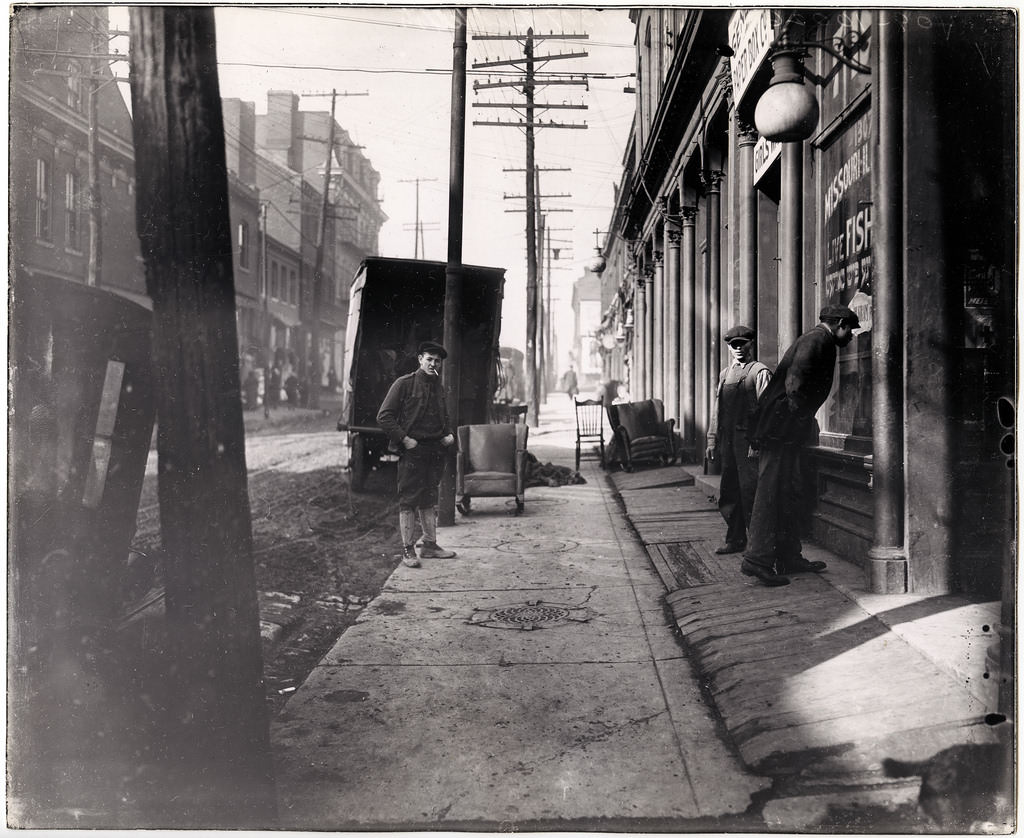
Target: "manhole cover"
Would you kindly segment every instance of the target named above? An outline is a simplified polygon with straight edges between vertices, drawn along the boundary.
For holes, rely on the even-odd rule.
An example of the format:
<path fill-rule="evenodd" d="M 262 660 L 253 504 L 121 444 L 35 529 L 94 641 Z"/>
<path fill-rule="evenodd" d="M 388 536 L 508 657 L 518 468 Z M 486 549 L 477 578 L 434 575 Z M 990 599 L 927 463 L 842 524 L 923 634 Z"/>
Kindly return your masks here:
<path fill-rule="evenodd" d="M 556 603 L 548 603 L 538 600 L 490 609 L 477 609 L 468 622 L 472 624 L 495 628 L 527 630 L 549 628 L 573 622 L 585 622 L 591 618 L 591 609 Z"/>
<path fill-rule="evenodd" d="M 524 539 L 498 544 L 497 550 L 518 554 L 555 553 L 566 552 L 575 549 L 579 546 L 577 542 L 548 539 Z"/>

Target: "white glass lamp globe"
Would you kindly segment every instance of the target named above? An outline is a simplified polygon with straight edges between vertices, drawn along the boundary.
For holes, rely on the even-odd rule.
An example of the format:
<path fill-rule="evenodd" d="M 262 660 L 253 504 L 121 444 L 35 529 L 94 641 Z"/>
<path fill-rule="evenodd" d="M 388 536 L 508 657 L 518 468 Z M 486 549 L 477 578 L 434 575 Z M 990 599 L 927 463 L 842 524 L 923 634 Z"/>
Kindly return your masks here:
<path fill-rule="evenodd" d="M 812 86 L 804 83 L 797 57 L 792 53 L 780 53 L 772 58 L 773 76 L 766 91 L 760 98 L 755 108 L 754 121 L 758 132 L 767 139 L 776 142 L 789 142 L 802 141 L 810 137 L 818 123 L 819 106 Z"/>

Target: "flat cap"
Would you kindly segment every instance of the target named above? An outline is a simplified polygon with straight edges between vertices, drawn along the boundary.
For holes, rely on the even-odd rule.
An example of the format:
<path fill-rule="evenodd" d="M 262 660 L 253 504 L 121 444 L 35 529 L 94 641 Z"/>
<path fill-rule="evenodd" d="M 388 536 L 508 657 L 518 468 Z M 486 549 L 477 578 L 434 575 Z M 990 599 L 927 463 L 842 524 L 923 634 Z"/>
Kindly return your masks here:
<path fill-rule="evenodd" d="M 727 343 L 737 339 L 748 340 L 753 340 L 755 336 L 755 331 L 751 328 L 745 325 L 736 325 L 725 332 L 722 339 Z"/>
<path fill-rule="evenodd" d="M 836 320 L 845 319 L 851 327 L 855 329 L 860 327 L 860 322 L 857 314 L 847 307 L 831 305 L 822 308 L 819 316 L 819 320 L 836 319 Z"/>
<path fill-rule="evenodd" d="M 446 350 L 440 343 L 433 341 L 425 341 L 419 344 L 417 354 L 420 355 L 425 353 L 429 353 L 437 355 L 442 359 L 446 358 L 448 354 Z"/>

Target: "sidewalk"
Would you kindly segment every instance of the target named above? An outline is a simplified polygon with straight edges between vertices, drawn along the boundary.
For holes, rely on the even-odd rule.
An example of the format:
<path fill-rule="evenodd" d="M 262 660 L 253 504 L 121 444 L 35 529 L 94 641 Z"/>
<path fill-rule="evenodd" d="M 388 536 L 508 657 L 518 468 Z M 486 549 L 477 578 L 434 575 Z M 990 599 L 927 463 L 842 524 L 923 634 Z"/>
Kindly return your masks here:
<path fill-rule="evenodd" d="M 826 574 L 796 574 L 787 588 L 766 588 L 739 573 L 740 555 L 716 556 L 712 550 L 723 540 L 724 524 L 709 493 L 715 486 L 695 469 L 685 469 L 691 485 L 669 492 L 662 488 L 673 467 L 610 475 L 632 524 L 668 590 L 666 598 L 686 647 L 746 767 L 775 779 L 773 798 L 762 810 L 767 829 L 810 830 L 834 824 L 837 813 L 845 807 L 852 824 L 873 831 L 868 811 L 888 812 L 916 801 L 919 779 L 892 782 L 879 771 L 882 758 L 921 760 L 954 743 L 996 741 L 997 731 L 984 718 L 997 707 L 997 685 L 986 676 L 986 651 L 996 640 L 999 602 L 976 602 L 962 596 L 878 595 L 866 592 L 861 569 L 813 545 L 805 545 L 805 557 L 828 562 Z"/>
<path fill-rule="evenodd" d="M 528 489 L 524 514 L 516 518 L 506 498 L 479 498 L 472 514 L 439 531 L 441 543 L 459 552 L 455 559 L 423 561 L 422 569 L 397 568 L 385 586 L 294 695 L 272 726 L 282 829 L 545 829 L 658 830 L 688 824 L 692 829 L 749 831 L 760 823 L 743 813 L 768 782 L 745 771 L 722 740 L 719 724 L 677 642 L 663 602 L 664 587 L 622 515 L 603 473 L 592 458 L 582 464 L 586 485 Z M 565 429 L 531 436 L 530 449 L 542 462 L 573 463 L 573 435 Z M 544 413 L 541 420 L 565 428 L 565 422 Z"/>
<path fill-rule="evenodd" d="M 796 576 L 788 588 L 767 589 L 738 573 L 739 558 L 712 554 L 725 525 L 692 474 L 678 466 L 605 474 L 590 458 L 581 465 L 586 485 L 528 489 L 524 515 L 515 518 L 506 499 L 480 499 L 473 515 L 438 533 L 457 558 L 424 561 L 422 569 L 397 568 L 378 596 L 297 691 L 273 726 L 281 826 L 290 829 L 474 829 L 644 831 L 877 831 L 886 812 L 908 831 L 923 825 L 914 805 L 918 780 L 888 781 L 878 770 L 882 757 L 923 758 L 952 743 L 995 739 L 983 716 L 995 708 L 995 685 L 984 680 L 985 650 L 994 638 L 999 603 L 973 603 L 958 597 L 872 596 L 864 592 L 859 569 L 810 546 L 805 555 L 830 562 L 826 575 Z M 570 401 L 553 394 L 530 438 L 530 450 L 543 462 L 573 464 L 574 426 Z"/>

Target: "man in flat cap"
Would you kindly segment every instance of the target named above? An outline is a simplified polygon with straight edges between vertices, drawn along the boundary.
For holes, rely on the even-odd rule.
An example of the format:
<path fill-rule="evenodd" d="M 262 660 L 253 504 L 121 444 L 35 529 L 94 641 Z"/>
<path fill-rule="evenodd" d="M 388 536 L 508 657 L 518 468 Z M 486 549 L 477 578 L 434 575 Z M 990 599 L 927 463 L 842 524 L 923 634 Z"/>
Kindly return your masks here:
<path fill-rule="evenodd" d="M 802 556 L 799 526 L 801 517 L 799 455 L 812 430 L 813 417 L 831 392 L 838 348 L 848 345 L 860 324 L 857 315 L 846 306 L 826 306 L 821 310 L 818 325 L 798 338 L 787 350 L 761 400 L 758 421 L 750 435 L 752 443 L 759 449 L 759 471 L 758 484 L 741 572 L 771 586 L 789 584 L 788 573 L 824 571 L 825 562 L 808 560 Z"/>
<path fill-rule="evenodd" d="M 706 453 L 709 461 L 719 460 L 721 467 L 721 478 L 718 501 L 720 511 L 727 524 L 725 543 L 714 551 L 718 554 L 742 553 L 747 543 L 747 528 L 751 517 L 758 478 L 758 462 L 748 440 L 748 428 L 756 418 L 758 403 L 772 376 L 770 368 L 753 358 L 755 331 L 748 326 L 736 324 L 723 335 L 731 356 L 731 363 L 721 372 L 716 393 L 716 402 L 707 436 Z"/>
<path fill-rule="evenodd" d="M 389 438 L 392 447 L 399 455 L 397 484 L 399 503 L 399 529 L 403 544 L 402 563 L 409 567 L 420 567 L 420 558 L 451 558 L 454 552 L 438 547 L 436 536 L 438 489 L 442 474 L 445 450 L 455 442 L 440 381 L 440 365 L 447 356 L 445 348 L 437 342 L 427 341 L 418 345 L 417 370 L 400 377 L 392 384 L 378 412 L 377 421 Z M 414 541 L 417 516 L 422 532 L 422 541 L 418 557 Z"/>

